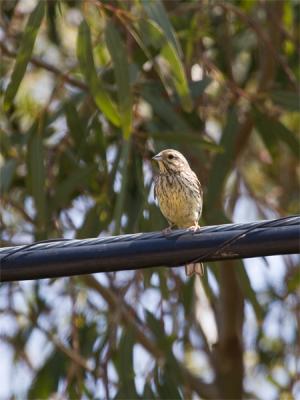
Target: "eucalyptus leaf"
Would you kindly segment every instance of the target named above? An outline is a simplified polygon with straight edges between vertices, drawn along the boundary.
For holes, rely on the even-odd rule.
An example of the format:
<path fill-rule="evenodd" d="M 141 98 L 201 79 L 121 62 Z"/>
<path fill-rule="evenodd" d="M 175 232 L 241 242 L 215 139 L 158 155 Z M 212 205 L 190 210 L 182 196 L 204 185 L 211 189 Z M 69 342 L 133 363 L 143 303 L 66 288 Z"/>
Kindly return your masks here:
<path fill-rule="evenodd" d="M 1 194 L 9 190 L 10 187 L 12 183 L 14 175 L 16 170 L 17 162 L 15 159 L 11 159 L 7 161 L 1 166 L 0 173 L 0 192 Z"/>
<path fill-rule="evenodd" d="M 4 102 L 4 107 L 6 111 L 9 108 L 17 92 L 24 75 L 33 50 L 37 34 L 43 19 L 45 11 L 45 1 L 39 1 L 36 7 L 31 14 L 28 20 L 21 42 L 18 52 L 15 64 L 10 81 L 5 93 Z"/>
<path fill-rule="evenodd" d="M 110 20 L 107 24 L 105 33 L 107 46 L 111 56 L 113 63 L 118 92 L 119 106 L 121 122 L 124 138 L 128 139 L 131 133 L 132 127 L 132 112 L 133 104 L 130 86 L 130 80 L 128 60 L 125 47 L 117 30 Z"/>
<path fill-rule="evenodd" d="M 79 27 L 77 42 L 77 55 L 82 73 L 85 77 L 91 93 L 97 106 L 112 123 L 117 126 L 120 126 L 120 116 L 116 105 L 105 88 L 103 86 L 96 72 L 93 53 L 90 29 L 86 21 L 83 19 Z"/>

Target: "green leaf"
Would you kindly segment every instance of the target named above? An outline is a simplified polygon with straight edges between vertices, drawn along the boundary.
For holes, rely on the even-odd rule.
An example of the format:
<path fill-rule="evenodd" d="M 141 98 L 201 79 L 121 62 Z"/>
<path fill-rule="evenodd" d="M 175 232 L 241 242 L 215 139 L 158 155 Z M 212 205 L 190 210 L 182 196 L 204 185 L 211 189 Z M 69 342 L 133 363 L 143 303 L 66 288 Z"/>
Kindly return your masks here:
<path fill-rule="evenodd" d="M 300 141 L 298 137 L 294 134 L 284 125 L 279 121 L 272 118 L 260 112 L 256 109 L 253 109 L 253 113 L 255 121 L 255 125 L 265 145 L 269 151 L 273 158 L 276 156 L 278 149 L 278 144 L 280 141 L 286 144 L 294 155 L 298 158 L 299 154 L 300 145 Z"/>
<path fill-rule="evenodd" d="M 11 159 L 7 161 L 6 161 L 0 170 L 0 194 L 3 194 L 3 192 L 7 192 L 9 189 L 13 179 L 15 172 L 17 164 L 17 162 L 15 159 Z"/>
<path fill-rule="evenodd" d="M 4 101 L 4 109 L 8 110 L 16 94 L 26 71 L 27 65 L 30 59 L 33 49 L 36 37 L 44 15 L 45 9 L 45 1 L 39 1 L 36 7 L 29 17 L 21 42 L 18 52 L 14 68 L 11 79 L 6 91 Z"/>
<path fill-rule="evenodd" d="M 123 42 L 118 32 L 112 22 L 108 22 L 105 30 L 106 43 L 112 59 L 118 91 L 119 106 L 121 122 L 124 138 L 128 139 L 131 133 L 132 125 L 132 111 L 133 105 L 132 96 L 130 88 L 130 79 L 127 52 Z"/>
<path fill-rule="evenodd" d="M 184 307 L 185 313 L 186 316 L 190 316 L 193 310 L 194 310 L 195 298 L 195 290 L 194 288 L 195 284 L 195 280 L 194 278 L 190 278 L 184 283 L 180 293 L 180 300 Z"/>
<path fill-rule="evenodd" d="M 232 165 L 232 161 L 234 158 L 235 145 L 236 137 L 238 133 L 238 123 L 236 111 L 233 107 L 229 112 L 227 120 L 222 136 L 220 144 L 223 148 L 223 152 L 216 155 L 211 169 L 210 176 L 208 180 L 209 184 L 205 203 L 209 205 L 208 213 L 216 213 L 215 206 L 220 200 L 226 177 L 229 172 Z"/>
<path fill-rule="evenodd" d="M 65 375 L 67 368 L 68 359 L 62 352 L 58 351 L 54 351 L 45 362 L 43 366 L 34 374 L 35 378 L 30 387 L 26 397 L 29 399 L 44 399 L 49 398 L 49 394 L 57 392 L 59 380 Z M 51 371 L 51 373 L 48 372 Z"/>
<path fill-rule="evenodd" d="M 175 110 L 170 103 L 170 102 L 164 99 L 162 91 L 153 84 L 150 83 L 143 86 L 141 90 L 141 93 L 143 97 L 151 106 L 156 114 L 173 129 L 181 133 L 183 131 L 190 131 L 191 129 L 182 116 L 178 112 L 177 114 Z"/>
<path fill-rule="evenodd" d="M 88 185 L 89 181 L 88 178 L 90 178 L 91 174 L 94 169 L 94 166 L 87 166 L 89 167 L 75 169 L 74 172 L 56 186 L 56 190 L 53 198 L 52 203 L 55 208 L 66 207 L 69 203 L 73 195 L 77 190 L 81 190 Z"/>
<path fill-rule="evenodd" d="M 33 197 L 36 210 L 36 217 L 38 230 L 37 235 L 37 239 L 41 239 L 44 238 L 47 217 L 46 212 L 46 196 L 45 179 L 46 177 L 44 161 L 44 147 L 43 142 L 44 124 L 46 116 L 44 114 L 37 123 L 33 126 L 27 146 L 28 146 L 27 155 L 27 167 L 29 190 Z"/>
<path fill-rule="evenodd" d="M 143 161 L 140 155 L 136 152 L 131 151 L 128 168 L 128 174 L 130 178 L 128 182 L 127 188 L 126 205 L 126 213 L 127 219 L 125 233 L 139 232 L 139 222 L 143 217 L 143 212 L 146 201 L 146 195 L 144 186 L 144 182 Z"/>
<path fill-rule="evenodd" d="M 202 95 L 207 86 L 212 82 L 212 79 L 209 77 L 207 76 L 202 79 L 203 80 L 198 81 L 194 81 L 190 82 L 190 90 L 193 98 L 197 98 Z"/>
<path fill-rule="evenodd" d="M 170 22 L 168 16 L 162 3 L 160 0 L 142 0 L 143 6 L 147 13 L 150 18 L 158 24 L 163 31 L 168 40 L 173 45 L 180 57 L 182 57 L 182 50 L 178 41 L 176 35 Z"/>
<path fill-rule="evenodd" d="M 82 238 L 95 237 L 99 235 L 101 228 L 100 230 L 99 216 L 97 210 L 98 206 L 96 205 L 87 210 L 84 221 L 81 226 L 77 231 L 76 238 L 80 239 Z"/>
<path fill-rule="evenodd" d="M 139 397 L 137 394 L 135 386 L 135 375 L 133 365 L 133 351 L 135 339 L 132 331 L 127 327 L 123 332 L 118 348 L 118 356 L 116 361 L 116 365 L 119 377 L 119 381 L 118 383 L 119 389 L 115 399 L 138 399 Z"/>
<path fill-rule="evenodd" d="M 164 326 L 162 322 L 163 321 L 158 320 L 152 313 L 147 310 L 146 311 L 146 319 L 147 325 L 150 329 L 153 334 L 154 337 L 156 342 L 160 348 L 161 349 L 166 353 L 171 351 L 172 345 L 172 338 L 165 333 Z"/>
<path fill-rule="evenodd" d="M 130 145 L 129 141 L 125 141 L 122 147 L 121 156 L 120 161 L 121 165 L 119 165 L 121 174 L 121 186 L 120 191 L 117 196 L 116 201 L 114 212 L 114 218 L 115 224 L 114 235 L 119 234 L 121 229 L 121 219 L 123 214 L 127 190 L 128 174 L 128 161 L 129 157 Z"/>
<path fill-rule="evenodd" d="M 181 399 L 183 398 L 179 390 L 180 385 L 183 381 L 181 372 L 180 372 L 177 361 L 171 351 L 167 352 L 166 362 L 164 366 L 160 369 L 161 371 L 160 375 L 156 374 L 155 379 L 158 392 L 159 396 L 159 399 L 163 399 L 167 400 L 172 399 Z"/>
<path fill-rule="evenodd" d="M 272 100 L 278 105 L 290 111 L 300 111 L 300 96 L 299 92 L 295 92 L 280 90 L 275 90 L 277 91 L 272 91 L 271 96 Z"/>
<path fill-rule="evenodd" d="M 153 400 L 157 399 L 157 397 L 153 392 L 150 383 L 146 382 L 144 386 L 143 395 L 142 393 L 142 398 L 148 400 Z"/>
<path fill-rule="evenodd" d="M 83 125 L 81 120 L 78 115 L 78 113 L 75 106 L 71 102 L 67 102 L 64 106 L 67 124 L 70 133 L 78 150 L 79 150 L 84 143 L 85 143 L 86 137 L 86 133 Z"/>
<path fill-rule="evenodd" d="M 85 20 L 83 20 L 79 27 L 77 42 L 77 55 L 82 73 L 85 77 L 91 93 L 97 106 L 110 121 L 116 126 L 120 126 L 120 116 L 116 105 L 102 85 L 97 75 L 94 62 L 90 29 Z"/>
<path fill-rule="evenodd" d="M 166 89 L 168 85 L 166 79 L 172 82 L 179 96 L 182 106 L 185 111 L 189 112 L 193 109 L 193 104 L 189 89 L 189 87 L 182 62 L 179 55 L 171 41 L 166 36 L 159 26 L 154 22 L 150 20 L 141 20 L 139 24 L 139 31 L 142 38 L 143 46 L 152 46 L 156 49 L 160 50 L 160 54 L 166 61 L 169 67 L 169 71 L 163 72 L 160 67 L 160 77 Z M 166 78 L 163 76 L 166 75 Z"/>
<path fill-rule="evenodd" d="M 179 144 L 186 144 L 187 142 L 194 145 L 194 146 L 204 148 L 214 152 L 223 153 L 223 148 L 219 145 L 213 142 L 209 139 L 205 139 L 201 137 L 199 133 L 193 132 L 188 132 L 184 130 L 180 132 L 171 131 L 153 132 L 151 130 L 150 135 L 154 140 L 160 140 L 165 142 L 169 142 Z"/>
<path fill-rule="evenodd" d="M 193 107 L 193 103 L 190 95 L 189 88 L 184 69 L 183 65 L 173 45 L 170 44 L 170 42 L 166 42 L 161 50 L 161 54 L 168 62 L 171 68 L 171 78 L 175 86 L 177 92 L 180 98 L 184 110 L 188 112 L 192 111 Z"/>
<path fill-rule="evenodd" d="M 236 266 L 237 276 L 242 289 L 246 299 L 249 301 L 252 306 L 255 313 L 256 317 L 259 322 L 262 322 L 264 317 L 264 311 L 261 305 L 257 299 L 257 295 L 255 291 L 252 289 L 250 281 L 244 265 L 242 261 L 240 260 L 236 260 Z"/>

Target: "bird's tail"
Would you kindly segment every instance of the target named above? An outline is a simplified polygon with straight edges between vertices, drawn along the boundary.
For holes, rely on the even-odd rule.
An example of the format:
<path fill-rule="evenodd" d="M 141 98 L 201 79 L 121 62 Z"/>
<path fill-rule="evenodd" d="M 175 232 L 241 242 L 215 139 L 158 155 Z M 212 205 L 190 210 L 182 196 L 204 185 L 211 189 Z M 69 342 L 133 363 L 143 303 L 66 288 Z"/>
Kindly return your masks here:
<path fill-rule="evenodd" d="M 204 267 L 202 263 L 198 262 L 196 263 L 190 263 L 185 265 L 185 271 L 187 276 L 192 276 L 193 274 L 197 274 L 201 276 L 201 278 L 204 274 Z"/>

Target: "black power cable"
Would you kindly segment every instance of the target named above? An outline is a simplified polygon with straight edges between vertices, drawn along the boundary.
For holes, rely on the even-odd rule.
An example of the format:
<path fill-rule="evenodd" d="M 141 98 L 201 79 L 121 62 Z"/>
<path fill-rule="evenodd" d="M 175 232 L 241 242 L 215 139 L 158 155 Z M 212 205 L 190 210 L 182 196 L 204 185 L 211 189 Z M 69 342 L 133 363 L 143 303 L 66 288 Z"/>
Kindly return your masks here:
<path fill-rule="evenodd" d="M 157 232 L 78 240 L 48 240 L 23 246 L 9 247 L 0 249 L 0 282 L 58 277 L 100 272 L 104 272 L 137 269 L 161 266 L 175 267 L 195 260 L 210 261 L 284 254 L 300 253 L 300 216 L 292 216 L 279 219 L 242 224 L 231 224 L 216 226 L 207 226 L 194 233 L 186 230 L 176 230 L 167 235 Z"/>

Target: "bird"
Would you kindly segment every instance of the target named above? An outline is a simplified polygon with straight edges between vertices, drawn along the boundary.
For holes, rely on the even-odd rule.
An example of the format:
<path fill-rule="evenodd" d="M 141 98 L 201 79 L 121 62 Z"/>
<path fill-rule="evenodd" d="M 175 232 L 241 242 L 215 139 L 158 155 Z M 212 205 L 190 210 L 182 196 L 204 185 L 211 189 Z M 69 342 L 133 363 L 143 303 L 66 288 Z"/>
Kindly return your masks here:
<path fill-rule="evenodd" d="M 191 168 L 187 160 L 179 151 L 172 149 L 165 149 L 151 158 L 158 163 L 159 172 L 154 178 L 154 197 L 157 201 L 160 209 L 163 215 L 167 220 L 170 226 L 162 232 L 169 233 L 174 227 L 181 228 L 186 228 L 192 231 L 196 231 L 200 229 L 198 222 L 202 214 L 203 196 L 203 191 L 200 183 L 195 173 Z M 203 263 L 198 262 L 193 263 L 189 263 L 185 265 L 185 271 L 187 276 L 191 276 L 195 273 L 203 277 L 204 271 Z"/>

